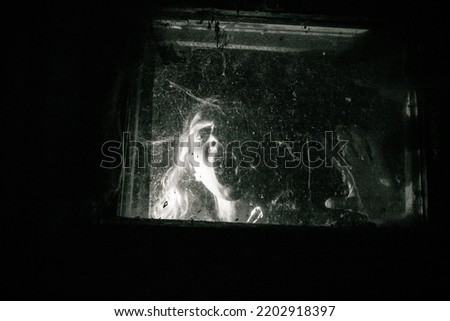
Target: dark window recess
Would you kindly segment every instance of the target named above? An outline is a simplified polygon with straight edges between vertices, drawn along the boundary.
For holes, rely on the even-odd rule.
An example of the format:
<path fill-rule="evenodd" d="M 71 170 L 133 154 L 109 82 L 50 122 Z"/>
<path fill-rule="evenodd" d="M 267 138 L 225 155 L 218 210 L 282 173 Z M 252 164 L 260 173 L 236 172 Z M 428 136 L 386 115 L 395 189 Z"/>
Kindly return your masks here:
<path fill-rule="evenodd" d="M 124 160 L 119 209 L 120 216 L 156 219 L 321 226 L 387 225 L 397 222 L 420 222 L 426 219 L 424 164 L 417 134 L 421 108 L 416 103 L 416 93 L 408 80 L 408 52 L 403 44 L 396 44 L 362 24 L 358 27 L 318 20 L 243 12 L 228 12 L 202 13 L 200 19 L 193 10 L 173 11 L 154 20 L 146 42 L 143 63 L 136 69 L 130 94 L 126 150 L 130 151 Z"/>

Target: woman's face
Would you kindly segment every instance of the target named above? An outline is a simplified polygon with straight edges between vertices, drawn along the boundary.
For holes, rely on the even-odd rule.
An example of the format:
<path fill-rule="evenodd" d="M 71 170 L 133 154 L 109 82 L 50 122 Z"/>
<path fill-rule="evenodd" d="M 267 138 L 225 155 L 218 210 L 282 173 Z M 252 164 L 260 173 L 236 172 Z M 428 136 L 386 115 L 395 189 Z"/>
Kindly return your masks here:
<path fill-rule="evenodd" d="M 212 194 L 223 199 L 232 201 L 241 198 L 242 194 L 242 189 L 240 168 L 236 154 L 237 150 L 233 153 L 231 147 L 227 151 L 226 144 L 232 141 L 237 141 L 237 137 L 230 136 L 239 136 L 239 132 L 229 130 L 228 126 L 219 125 L 210 121 L 203 121 L 198 123 L 191 128 L 191 136 L 194 140 L 195 144 L 191 151 L 190 162 L 194 169 L 196 177 L 205 185 Z M 232 132 L 234 135 L 229 136 Z"/>

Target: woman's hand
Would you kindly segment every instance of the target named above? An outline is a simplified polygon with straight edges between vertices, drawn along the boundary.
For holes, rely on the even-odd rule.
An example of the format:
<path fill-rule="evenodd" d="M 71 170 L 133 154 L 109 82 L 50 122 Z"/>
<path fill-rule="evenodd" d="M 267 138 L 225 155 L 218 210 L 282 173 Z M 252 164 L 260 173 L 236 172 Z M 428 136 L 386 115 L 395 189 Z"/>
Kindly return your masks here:
<path fill-rule="evenodd" d="M 263 213 L 262 209 L 258 206 L 257 205 L 251 212 L 249 217 L 247 221 L 247 223 L 255 223 L 259 220 L 263 218 Z"/>

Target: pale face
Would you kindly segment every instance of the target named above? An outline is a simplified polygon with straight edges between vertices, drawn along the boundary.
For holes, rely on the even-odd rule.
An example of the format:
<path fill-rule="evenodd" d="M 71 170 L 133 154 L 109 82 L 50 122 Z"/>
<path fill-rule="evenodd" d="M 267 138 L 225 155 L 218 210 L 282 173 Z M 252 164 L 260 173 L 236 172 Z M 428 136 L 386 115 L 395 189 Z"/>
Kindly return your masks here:
<path fill-rule="evenodd" d="M 214 123 L 205 121 L 197 123 L 190 131 L 196 143 L 200 142 L 200 146 L 195 146 L 191 152 L 190 162 L 194 169 L 196 178 L 203 183 L 208 190 L 216 197 L 230 201 L 239 199 L 242 196 L 240 183 L 239 168 L 237 165 L 226 168 L 224 162 L 223 155 L 223 146 L 226 142 L 221 141 L 216 134 L 217 131 Z"/>

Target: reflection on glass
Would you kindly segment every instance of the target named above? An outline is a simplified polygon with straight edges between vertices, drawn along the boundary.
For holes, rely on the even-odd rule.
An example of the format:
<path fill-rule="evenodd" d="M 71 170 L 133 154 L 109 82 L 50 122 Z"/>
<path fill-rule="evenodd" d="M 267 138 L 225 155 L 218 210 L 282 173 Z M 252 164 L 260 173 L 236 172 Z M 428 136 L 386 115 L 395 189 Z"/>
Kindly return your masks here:
<path fill-rule="evenodd" d="M 279 224 L 339 226 L 374 223 L 383 224 L 406 218 L 422 219 L 421 174 L 419 149 L 414 141 L 414 122 L 418 121 L 414 89 L 406 87 L 401 49 L 390 47 L 381 54 L 373 54 L 372 31 L 353 29 L 314 28 L 305 33 L 306 27 L 270 25 L 261 26 L 232 23 L 209 26 L 210 22 L 193 23 L 175 20 L 156 22 L 158 45 L 146 54 L 154 58 L 150 80 L 140 87 L 151 92 L 151 104 L 139 104 L 139 120 L 134 125 L 136 140 L 145 141 L 152 146 L 149 156 L 153 161 L 167 158 L 169 162 L 125 173 L 134 184 L 123 184 L 129 196 L 122 199 L 122 215 L 160 219 Z"/>

